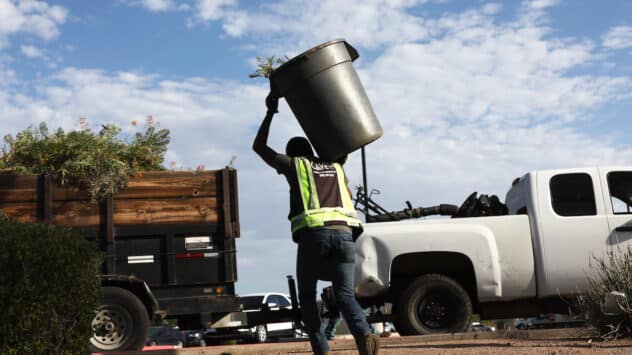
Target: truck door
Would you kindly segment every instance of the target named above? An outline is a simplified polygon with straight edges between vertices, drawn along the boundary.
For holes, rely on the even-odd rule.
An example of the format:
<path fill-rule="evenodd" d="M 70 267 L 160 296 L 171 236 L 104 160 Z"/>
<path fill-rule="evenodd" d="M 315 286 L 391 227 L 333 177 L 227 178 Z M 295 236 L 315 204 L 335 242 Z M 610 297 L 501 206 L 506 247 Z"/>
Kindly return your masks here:
<path fill-rule="evenodd" d="M 265 302 L 271 310 L 275 310 L 291 308 L 290 302 L 284 296 L 272 294 L 268 296 Z M 280 323 L 269 323 L 267 326 L 269 332 L 287 332 L 293 328 L 292 322 L 282 322 Z M 271 307 L 272 304 L 275 307 Z"/>
<path fill-rule="evenodd" d="M 609 230 L 603 199 L 596 196 L 601 196 L 600 178 L 597 169 L 586 169 L 565 172 L 553 171 L 538 172 L 538 209 L 544 267 L 545 280 L 538 280 L 538 292 L 540 297 L 546 296 L 569 295 L 577 292 L 585 287 L 589 262 L 592 257 L 603 257 L 608 249 L 607 241 Z"/>
<path fill-rule="evenodd" d="M 614 250 L 618 248 L 632 246 L 632 171 L 600 170 L 604 196 L 610 231 L 607 241 L 608 245 Z"/>

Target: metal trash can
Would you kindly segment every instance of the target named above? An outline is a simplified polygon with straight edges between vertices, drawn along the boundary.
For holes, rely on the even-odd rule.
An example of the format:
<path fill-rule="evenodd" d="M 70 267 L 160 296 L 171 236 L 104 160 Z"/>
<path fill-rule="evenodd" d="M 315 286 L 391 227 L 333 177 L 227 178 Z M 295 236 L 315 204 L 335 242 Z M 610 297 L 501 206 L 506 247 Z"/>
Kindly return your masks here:
<path fill-rule="evenodd" d="M 359 56 L 357 51 L 342 38 L 321 44 L 293 58 L 275 70 L 270 76 L 271 84 L 286 100 L 318 155 L 325 160 L 334 161 L 371 142 L 382 136 L 383 132 L 352 63 Z"/>

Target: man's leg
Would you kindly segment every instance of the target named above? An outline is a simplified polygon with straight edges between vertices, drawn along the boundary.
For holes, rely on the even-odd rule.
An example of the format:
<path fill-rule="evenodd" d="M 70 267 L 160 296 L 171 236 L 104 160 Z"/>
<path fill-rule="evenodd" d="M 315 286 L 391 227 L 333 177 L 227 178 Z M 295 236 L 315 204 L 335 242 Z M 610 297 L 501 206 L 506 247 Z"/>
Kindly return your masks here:
<path fill-rule="evenodd" d="M 372 334 L 364 311 L 355 298 L 354 290 L 355 268 L 355 244 L 351 234 L 341 231 L 335 231 L 336 238 L 334 238 L 333 254 L 336 260 L 334 260 L 334 272 L 332 279 L 334 292 L 338 306 L 346 321 L 352 334 L 356 340 L 360 354 L 377 354 L 379 347 L 379 339 L 376 335 Z"/>
<path fill-rule="evenodd" d="M 329 345 L 321 327 L 321 322 L 316 301 L 316 289 L 318 278 L 319 269 L 321 266 L 321 257 L 324 247 L 324 241 L 316 234 L 309 234 L 303 233 L 299 239 L 297 257 L 297 278 L 299 298 L 301 309 L 302 319 L 304 323 L 311 342 L 312 349 L 315 354 L 323 354 L 329 350 Z"/>

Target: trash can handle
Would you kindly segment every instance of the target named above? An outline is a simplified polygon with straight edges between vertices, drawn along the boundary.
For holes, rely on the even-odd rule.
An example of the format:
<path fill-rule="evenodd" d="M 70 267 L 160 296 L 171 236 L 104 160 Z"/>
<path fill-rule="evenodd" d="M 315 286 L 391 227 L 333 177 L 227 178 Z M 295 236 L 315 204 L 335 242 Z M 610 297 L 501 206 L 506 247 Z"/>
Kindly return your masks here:
<path fill-rule="evenodd" d="M 347 50 L 350 56 L 352 62 L 356 60 L 359 57 L 359 53 L 358 52 L 355 48 L 345 41 L 344 43 Z"/>

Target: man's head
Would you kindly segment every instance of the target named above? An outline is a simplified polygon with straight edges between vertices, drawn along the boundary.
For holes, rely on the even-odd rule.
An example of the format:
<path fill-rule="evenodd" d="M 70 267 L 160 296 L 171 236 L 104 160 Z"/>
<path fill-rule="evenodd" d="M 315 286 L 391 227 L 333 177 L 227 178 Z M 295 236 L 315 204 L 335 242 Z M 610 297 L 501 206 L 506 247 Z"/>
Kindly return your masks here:
<path fill-rule="evenodd" d="M 307 139 L 303 137 L 292 137 L 288 142 L 286 146 L 286 154 L 291 157 L 314 157 L 314 154 L 311 145 Z"/>

